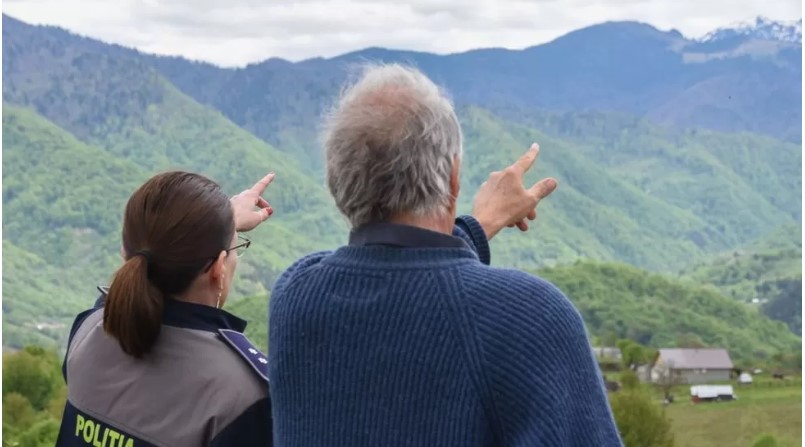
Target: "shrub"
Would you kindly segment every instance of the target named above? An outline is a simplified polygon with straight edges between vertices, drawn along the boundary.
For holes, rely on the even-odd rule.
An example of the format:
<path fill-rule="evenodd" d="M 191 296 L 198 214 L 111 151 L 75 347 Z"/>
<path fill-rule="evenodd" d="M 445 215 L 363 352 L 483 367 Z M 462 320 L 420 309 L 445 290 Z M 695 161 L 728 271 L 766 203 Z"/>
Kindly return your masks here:
<path fill-rule="evenodd" d="M 674 442 L 670 422 L 665 416 L 664 410 L 655 402 L 651 398 L 647 392 L 639 388 L 625 389 L 621 392 L 611 395 L 611 404 L 618 428 L 624 443 L 625 447 L 674 447 Z"/>
<path fill-rule="evenodd" d="M 621 377 L 620 381 L 624 389 L 629 390 L 637 390 L 640 386 L 640 382 L 638 377 L 636 373 L 630 370 L 626 370 L 621 373 Z"/>
<path fill-rule="evenodd" d="M 779 445 L 775 437 L 771 435 L 765 434 L 759 437 L 752 445 L 752 447 L 776 447 Z"/>

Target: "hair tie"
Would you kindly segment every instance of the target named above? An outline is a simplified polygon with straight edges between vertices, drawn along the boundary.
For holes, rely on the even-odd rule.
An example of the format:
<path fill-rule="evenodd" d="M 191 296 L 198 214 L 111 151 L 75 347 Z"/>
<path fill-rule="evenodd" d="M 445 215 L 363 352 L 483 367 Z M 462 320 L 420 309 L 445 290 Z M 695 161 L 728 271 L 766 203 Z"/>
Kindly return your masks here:
<path fill-rule="evenodd" d="M 131 257 L 141 256 L 145 258 L 146 262 L 150 264 L 152 260 L 152 259 L 150 251 L 146 250 L 141 250 L 137 252 Z"/>

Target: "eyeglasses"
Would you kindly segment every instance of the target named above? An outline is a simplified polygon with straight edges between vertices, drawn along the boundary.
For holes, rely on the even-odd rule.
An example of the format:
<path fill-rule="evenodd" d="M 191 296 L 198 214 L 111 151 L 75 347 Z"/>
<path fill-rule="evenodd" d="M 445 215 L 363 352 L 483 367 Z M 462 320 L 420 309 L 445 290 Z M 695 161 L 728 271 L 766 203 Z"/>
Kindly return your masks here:
<path fill-rule="evenodd" d="M 235 251 L 237 257 L 241 257 L 245 253 L 246 249 L 250 246 L 251 242 L 249 239 L 241 235 L 238 235 L 238 240 L 240 243 L 230 248 L 225 250 L 228 256 L 230 251 Z M 218 257 L 214 256 L 209 262 L 203 271 L 206 273 L 214 264 Z"/>
<path fill-rule="evenodd" d="M 250 246 L 251 242 L 249 239 L 241 235 L 238 235 L 239 244 L 226 250 L 227 253 L 234 250 L 236 252 L 236 256 L 239 257 L 244 256 L 246 249 Z"/>

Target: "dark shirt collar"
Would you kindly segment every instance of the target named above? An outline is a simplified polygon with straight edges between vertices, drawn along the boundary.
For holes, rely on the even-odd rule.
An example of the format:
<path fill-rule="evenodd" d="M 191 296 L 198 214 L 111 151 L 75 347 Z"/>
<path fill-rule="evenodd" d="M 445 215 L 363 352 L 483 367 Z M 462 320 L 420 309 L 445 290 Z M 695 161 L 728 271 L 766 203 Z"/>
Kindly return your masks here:
<path fill-rule="evenodd" d="M 388 223 L 372 223 L 352 230 L 349 237 L 349 246 L 358 246 L 383 245 L 405 248 L 467 248 L 466 244 L 462 239 L 446 234 L 417 227 L 405 225 Z"/>
<path fill-rule="evenodd" d="M 182 328 L 203 330 L 212 332 L 216 332 L 220 329 L 230 329 L 242 333 L 245 329 L 247 322 L 223 310 L 212 307 L 169 298 L 165 298 L 163 309 L 163 324 Z M 106 296 L 108 292 L 108 287 L 99 286 L 98 289 L 101 293 L 95 304 L 96 309 L 104 306 Z"/>
<path fill-rule="evenodd" d="M 223 310 L 209 306 L 166 298 L 164 301 L 163 324 L 176 327 L 216 332 L 220 329 L 228 329 L 242 332 L 246 329 L 247 322 Z"/>

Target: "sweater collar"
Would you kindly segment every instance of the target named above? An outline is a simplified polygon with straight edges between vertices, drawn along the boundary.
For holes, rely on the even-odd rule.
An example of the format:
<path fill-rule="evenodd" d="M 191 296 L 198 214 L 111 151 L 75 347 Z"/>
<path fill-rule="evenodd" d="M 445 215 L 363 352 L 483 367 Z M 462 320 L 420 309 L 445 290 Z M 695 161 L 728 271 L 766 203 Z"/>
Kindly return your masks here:
<path fill-rule="evenodd" d="M 383 245 L 404 248 L 467 248 L 466 244 L 462 239 L 446 234 L 413 226 L 388 223 L 374 223 L 361 226 L 352 230 L 349 237 L 349 246 L 358 246 Z"/>

